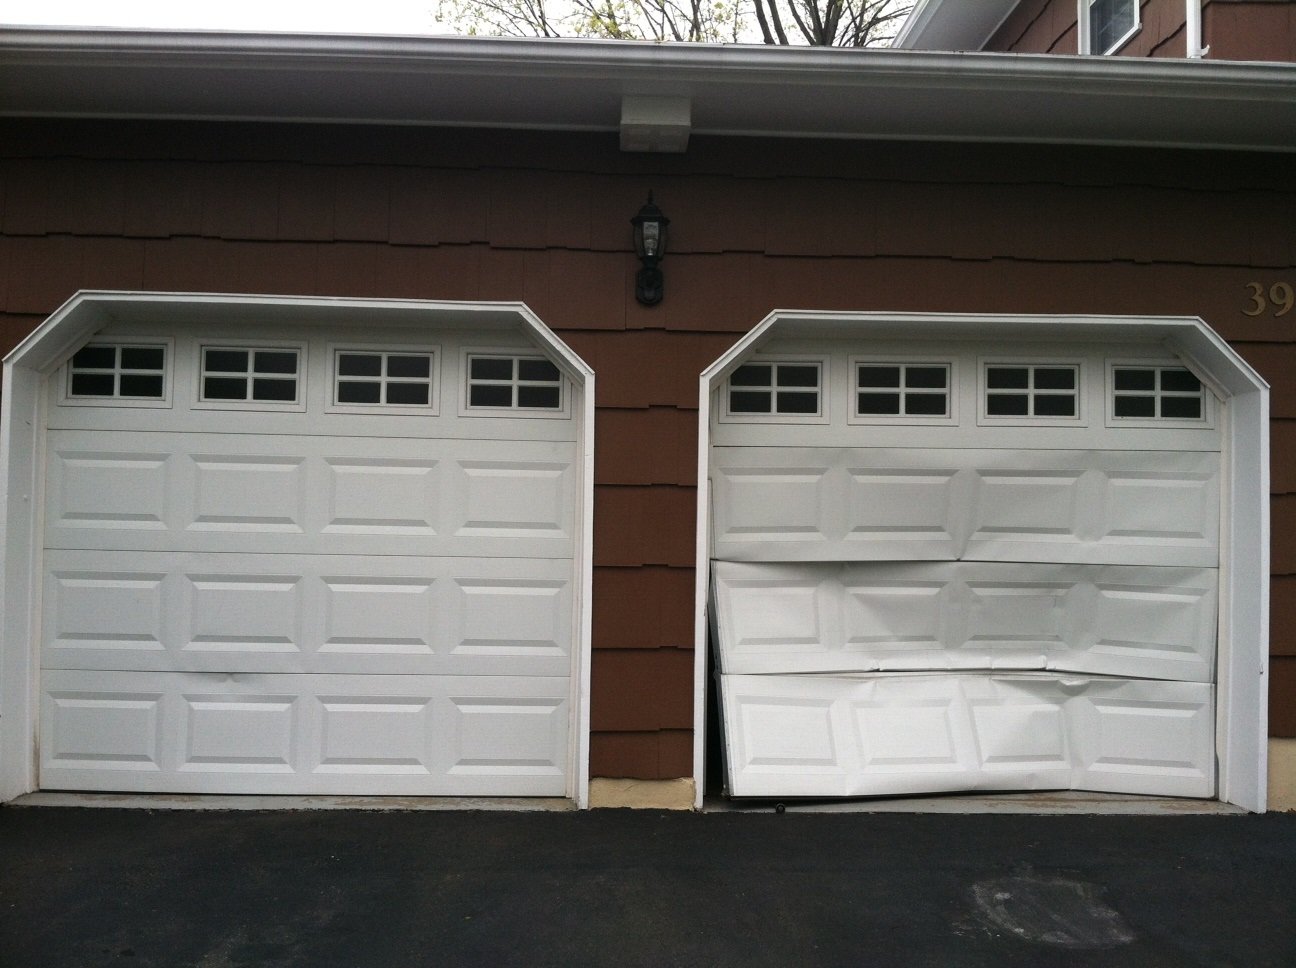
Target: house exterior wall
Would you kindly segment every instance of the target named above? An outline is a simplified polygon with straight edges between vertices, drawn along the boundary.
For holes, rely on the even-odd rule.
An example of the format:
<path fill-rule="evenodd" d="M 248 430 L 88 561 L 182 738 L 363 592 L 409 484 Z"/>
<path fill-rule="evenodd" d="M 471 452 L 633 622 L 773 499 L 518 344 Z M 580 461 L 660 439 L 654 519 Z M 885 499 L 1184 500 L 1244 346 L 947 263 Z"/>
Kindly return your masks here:
<path fill-rule="evenodd" d="M 693 603 L 698 373 L 775 308 L 849 310 L 1200 315 L 1273 384 L 1273 608 L 1271 734 L 1296 737 L 1296 430 L 1296 309 L 1283 311 L 1285 286 L 1296 286 L 1296 186 L 1286 156 L 1078 148 L 694 138 L 687 155 L 630 155 L 619 152 L 615 135 L 274 125 L 12 121 L 0 123 L 0 343 L 6 351 L 80 288 L 524 301 L 596 370 L 597 383 L 591 775 L 663 779 L 692 775 Z M 650 309 L 635 303 L 629 221 L 651 188 L 672 222 L 664 302 Z"/>
<path fill-rule="evenodd" d="M 1204 0 L 1202 7 L 1202 44 L 1208 47 L 1210 60 L 1296 61 L 1296 4 L 1289 0 Z M 983 48 L 990 52 L 1076 54 L 1077 50 L 1077 0 L 1022 0 Z M 1185 0 L 1142 0 L 1140 6 L 1141 28 L 1116 54 L 1121 57 L 1186 57 Z"/>

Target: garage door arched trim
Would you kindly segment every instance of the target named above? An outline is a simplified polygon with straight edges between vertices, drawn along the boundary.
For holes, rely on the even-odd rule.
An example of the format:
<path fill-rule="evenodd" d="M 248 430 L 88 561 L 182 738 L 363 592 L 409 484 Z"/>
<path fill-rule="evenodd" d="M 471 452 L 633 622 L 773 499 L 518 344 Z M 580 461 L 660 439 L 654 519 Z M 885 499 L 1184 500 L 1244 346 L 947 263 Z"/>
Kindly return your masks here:
<path fill-rule="evenodd" d="M 566 796 L 582 807 L 587 806 L 590 640 L 591 617 L 594 373 L 523 304 L 213 294 L 80 291 L 14 349 L 4 362 L 4 403 L 0 421 L 0 502 L 4 515 L 0 573 L 0 801 L 37 789 L 39 754 L 38 694 L 45 469 L 45 429 L 48 379 L 95 333 L 117 322 L 157 329 L 245 323 L 305 334 L 309 326 L 362 327 L 376 325 L 411 332 L 436 328 L 511 334 L 522 343 L 541 348 L 570 382 L 575 439 L 572 589 L 570 693 L 566 748 Z"/>
<path fill-rule="evenodd" d="M 695 638 L 695 724 L 694 773 L 701 806 L 705 773 L 706 673 L 712 552 L 711 431 L 715 392 L 739 365 L 773 338 L 803 342 L 844 337 L 866 341 L 918 341 L 914 345 L 934 346 L 939 339 L 1011 343 L 1033 341 L 1160 345 L 1187 362 L 1222 401 L 1217 420 L 1225 435 L 1221 516 L 1219 626 L 1215 754 L 1218 762 L 1218 798 L 1256 812 L 1266 809 L 1269 519 L 1268 384 L 1200 318 L 946 314 L 914 314 L 775 311 L 700 375 Z"/>

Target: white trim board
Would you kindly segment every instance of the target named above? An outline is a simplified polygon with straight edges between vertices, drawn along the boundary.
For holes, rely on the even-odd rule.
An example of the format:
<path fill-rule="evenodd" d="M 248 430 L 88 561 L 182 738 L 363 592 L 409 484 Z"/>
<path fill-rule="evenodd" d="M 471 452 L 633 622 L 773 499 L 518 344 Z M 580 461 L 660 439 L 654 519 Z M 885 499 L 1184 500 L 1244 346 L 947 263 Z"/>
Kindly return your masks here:
<path fill-rule="evenodd" d="M 576 637 L 571 675 L 571 705 L 567 796 L 580 808 L 588 806 L 589 692 L 591 628 L 594 372 L 524 304 L 218 294 L 79 291 L 4 358 L 5 402 L 0 414 L 0 550 L 0 802 L 36 790 L 39 743 L 36 701 L 39 669 L 41 543 L 46 381 L 89 336 L 118 319 L 164 329 L 180 318 L 193 327 L 255 318 L 256 322 L 288 328 L 326 323 L 419 328 L 442 326 L 520 334 L 545 349 L 573 386 L 581 480 L 575 558 L 576 586 L 572 611 Z"/>
<path fill-rule="evenodd" d="M 1188 361 L 1222 399 L 1218 418 L 1225 440 L 1221 533 L 1216 750 L 1219 799 L 1259 813 L 1265 810 L 1267 778 L 1269 499 L 1268 384 L 1199 317 L 1125 317 L 1064 315 L 919 314 L 775 310 L 702 373 L 699 382 L 699 421 L 695 623 L 694 772 L 700 809 L 705 785 L 708 608 L 711 548 L 710 432 L 713 394 L 737 365 L 773 338 L 811 339 L 848 335 L 861 340 L 952 339 L 1158 343 Z"/>

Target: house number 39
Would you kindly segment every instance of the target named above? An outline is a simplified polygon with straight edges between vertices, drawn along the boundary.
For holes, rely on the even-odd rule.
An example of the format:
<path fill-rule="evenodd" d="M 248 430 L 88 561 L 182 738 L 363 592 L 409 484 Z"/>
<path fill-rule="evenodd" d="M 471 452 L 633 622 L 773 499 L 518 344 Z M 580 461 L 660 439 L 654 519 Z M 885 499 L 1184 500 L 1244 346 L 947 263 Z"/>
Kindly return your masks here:
<path fill-rule="evenodd" d="M 1287 315 L 1296 303 L 1296 295 L 1291 284 L 1284 282 L 1274 283 L 1266 290 L 1263 284 L 1255 281 L 1245 284 L 1249 294 L 1249 308 L 1243 310 L 1243 314 L 1249 317 L 1256 317 L 1270 312 L 1275 318 Z"/>

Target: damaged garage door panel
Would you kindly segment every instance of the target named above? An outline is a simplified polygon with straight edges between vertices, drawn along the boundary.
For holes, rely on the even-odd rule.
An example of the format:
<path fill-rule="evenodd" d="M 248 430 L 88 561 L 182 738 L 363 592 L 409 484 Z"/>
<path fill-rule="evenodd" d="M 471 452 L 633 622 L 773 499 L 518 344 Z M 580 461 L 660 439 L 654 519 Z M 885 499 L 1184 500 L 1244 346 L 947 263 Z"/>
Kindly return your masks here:
<path fill-rule="evenodd" d="M 943 450 L 763 447 L 722 447 L 713 449 L 713 553 L 716 558 L 737 561 L 967 560 L 1213 566 L 1218 562 L 1220 483 L 1220 457 L 1214 452 L 948 449 Z"/>
<path fill-rule="evenodd" d="M 806 797 L 892 795 L 977 790 L 1077 789 L 1150 795 L 1206 797 L 1214 795 L 1214 692 L 1210 684 L 1037 675 L 889 675 L 871 676 L 720 676 L 722 712 L 726 725 L 729 794 L 742 797 Z"/>
<path fill-rule="evenodd" d="M 719 670 L 725 675 L 945 670 L 1035 670 L 1209 682 L 1213 679 L 1216 633 L 1217 573 L 1214 569 L 974 562 L 800 563 L 792 564 L 714 562 L 712 614 Z"/>

